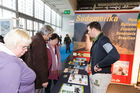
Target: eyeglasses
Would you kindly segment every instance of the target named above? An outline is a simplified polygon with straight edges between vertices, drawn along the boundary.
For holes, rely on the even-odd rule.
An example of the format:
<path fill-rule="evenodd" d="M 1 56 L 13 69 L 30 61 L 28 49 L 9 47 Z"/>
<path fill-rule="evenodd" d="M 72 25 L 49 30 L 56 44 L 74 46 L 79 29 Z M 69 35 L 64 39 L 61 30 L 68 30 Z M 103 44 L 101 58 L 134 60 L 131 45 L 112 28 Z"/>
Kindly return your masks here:
<path fill-rule="evenodd" d="M 24 50 L 28 49 L 27 50 L 31 47 L 29 46 L 22 46 L 22 49 Z"/>

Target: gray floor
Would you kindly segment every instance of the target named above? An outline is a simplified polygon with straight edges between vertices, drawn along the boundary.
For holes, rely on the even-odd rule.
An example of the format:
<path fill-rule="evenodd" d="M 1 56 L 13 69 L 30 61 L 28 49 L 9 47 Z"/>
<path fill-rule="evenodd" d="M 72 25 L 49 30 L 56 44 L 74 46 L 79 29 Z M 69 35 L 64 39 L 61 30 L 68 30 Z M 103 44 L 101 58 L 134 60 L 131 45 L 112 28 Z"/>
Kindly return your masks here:
<path fill-rule="evenodd" d="M 118 84 L 110 84 L 108 88 L 107 93 L 140 93 L 140 88 L 136 88 L 132 85 L 128 85 Z"/>

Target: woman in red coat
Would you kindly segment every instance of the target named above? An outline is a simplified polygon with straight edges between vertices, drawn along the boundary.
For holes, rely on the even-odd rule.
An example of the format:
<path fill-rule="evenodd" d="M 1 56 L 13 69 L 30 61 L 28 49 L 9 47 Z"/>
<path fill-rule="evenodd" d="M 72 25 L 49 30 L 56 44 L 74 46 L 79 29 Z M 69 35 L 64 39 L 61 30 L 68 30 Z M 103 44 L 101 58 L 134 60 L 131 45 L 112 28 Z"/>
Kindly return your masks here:
<path fill-rule="evenodd" d="M 48 81 L 48 85 L 46 89 L 45 90 L 46 93 L 50 93 L 51 91 L 51 86 L 56 84 L 61 72 L 61 58 L 59 48 L 59 43 L 58 45 L 59 40 L 59 36 L 55 33 L 53 34 L 52 35 L 50 39 L 47 43 L 46 46 L 47 46 L 48 58 L 48 68 L 49 72 Z"/>

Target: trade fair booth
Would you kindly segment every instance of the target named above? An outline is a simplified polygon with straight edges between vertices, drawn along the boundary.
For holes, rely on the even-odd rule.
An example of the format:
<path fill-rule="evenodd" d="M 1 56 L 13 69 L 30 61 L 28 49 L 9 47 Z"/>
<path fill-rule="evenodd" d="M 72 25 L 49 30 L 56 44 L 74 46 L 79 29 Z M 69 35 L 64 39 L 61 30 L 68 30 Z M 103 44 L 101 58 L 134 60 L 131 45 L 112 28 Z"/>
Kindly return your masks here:
<path fill-rule="evenodd" d="M 138 47 L 140 46 L 138 42 L 140 42 L 140 39 L 138 38 L 140 35 L 140 26 L 139 22 L 140 15 L 139 11 L 132 11 L 128 10 L 124 11 L 114 11 L 110 10 L 112 11 L 76 11 L 75 14 L 74 41 L 74 49 L 73 56 L 74 60 L 78 57 L 82 58 L 86 58 L 87 61 L 89 61 L 90 53 L 89 55 L 91 45 L 93 41 L 87 35 L 86 37 L 87 29 L 87 24 L 93 21 L 96 21 L 100 23 L 101 24 L 103 33 L 108 37 L 109 37 L 114 46 L 116 47 L 120 55 L 120 60 L 116 62 L 112 65 L 112 81 L 113 83 L 132 84 L 136 84 L 137 82 L 139 67 L 140 60 L 139 53 L 140 49 Z"/>
<path fill-rule="evenodd" d="M 102 28 L 103 34 L 110 38 L 111 41 L 118 51 L 120 55 L 120 59 L 112 65 L 112 78 L 111 82 L 114 83 L 125 84 L 130 85 L 137 84 L 138 78 L 139 69 L 140 57 L 140 47 L 140 37 L 140 15 L 139 11 L 133 11 L 135 10 L 130 11 L 126 10 L 120 11 L 121 10 L 115 11 L 94 11 L 90 10 L 92 11 L 87 10 L 89 11 L 76 11 L 75 14 L 74 35 L 73 42 L 74 46 L 73 55 L 73 60 L 66 63 L 64 70 L 58 82 L 54 87 L 52 93 L 58 93 L 56 92 L 63 93 L 69 93 L 77 91 L 79 91 L 75 93 L 90 93 L 89 74 L 91 73 L 86 73 L 85 70 L 86 64 L 88 63 L 90 56 L 90 49 L 92 45 L 93 41 L 87 34 L 87 24 L 88 24 L 93 21 L 96 21 L 100 23 Z"/>

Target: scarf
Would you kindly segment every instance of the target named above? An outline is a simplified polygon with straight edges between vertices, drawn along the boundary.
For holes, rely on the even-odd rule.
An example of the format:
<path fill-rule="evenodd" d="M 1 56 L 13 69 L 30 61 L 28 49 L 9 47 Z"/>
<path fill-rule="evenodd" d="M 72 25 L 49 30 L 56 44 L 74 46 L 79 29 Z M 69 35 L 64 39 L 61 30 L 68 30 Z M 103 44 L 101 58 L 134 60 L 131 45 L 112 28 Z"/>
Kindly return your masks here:
<path fill-rule="evenodd" d="M 58 45 L 55 45 L 55 54 L 51 46 L 49 40 L 47 44 L 48 45 L 51 55 L 52 59 L 51 57 L 52 61 L 52 63 L 51 70 L 52 74 L 60 74 L 61 72 L 61 58 L 60 54 L 59 47 Z M 56 54 L 57 56 L 58 63 L 56 65 Z"/>

